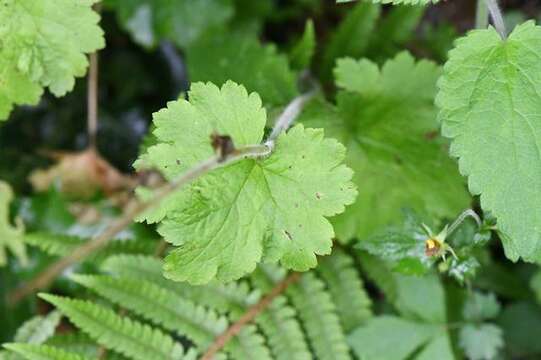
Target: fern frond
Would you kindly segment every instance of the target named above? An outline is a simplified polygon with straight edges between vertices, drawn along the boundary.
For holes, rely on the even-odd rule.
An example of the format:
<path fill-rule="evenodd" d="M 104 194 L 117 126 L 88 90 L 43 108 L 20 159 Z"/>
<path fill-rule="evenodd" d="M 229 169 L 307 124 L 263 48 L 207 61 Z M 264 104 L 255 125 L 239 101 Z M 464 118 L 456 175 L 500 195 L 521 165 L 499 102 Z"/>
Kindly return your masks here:
<path fill-rule="evenodd" d="M 334 249 L 332 255 L 323 257 L 319 265 L 316 269 L 326 284 L 330 293 L 340 319 L 343 329 L 347 333 L 361 325 L 372 316 L 371 306 L 371 302 L 364 288 L 363 282 L 358 273 L 355 269 L 353 259 L 341 249 Z"/>
<path fill-rule="evenodd" d="M 50 255 L 59 256 L 64 256 L 70 253 L 77 247 L 83 244 L 88 240 L 77 236 L 44 232 L 35 232 L 26 234 L 24 239 L 27 244 L 37 247 Z M 152 254 L 155 248 L 155 243 L 151 241 L 125 240 L 113 240 L 106 246 L 87 258 L 86 260 L 99 263 L 111 256 L 117 254 Z"/>
<path fill-rule="evenodd" d="M 274 358 L 278 360 L 286 360 L 290 359 L 301 360 L 305 359 L 309 360 L 312 358 L 305 338 L 300 325 L 296 317 L 297 313 L 295 309 L 289 306 L 286 296 L 278 296 L 272 302 L 255 320 L 267 338 L 267 340 Z M 266 293 L 272 289 L 277 279 L 272 279 L 262 268 L 258 268 L 252 275 L 252 283 Z"/>
<path fill-rule="evenodd" d="M 257 332 L 257 328 L 253 325 L 244 326 L 241 331 L 225 348 L 232 356 L 233 359 L 238 360 L 271 360 L 273 359 L 268 348 L 265 344 L 264 338 Z"/>
<path fill-rule="evenodd" d="M 47 340 L 46 345 L 52 346 L 69 352 L 73 352 L 93 359 L 97 358 L 99 353 L 99 347 L 89 336 L 84 333 L 80 332 L 71 332 L 69 333 L 64 333 L 55 335 Z"/>
<path fill-rule="evenodd" d="M 59 323 L 61 318 L 61 313 L 57 311 L 53 311 L 45 316 L 36 316 L 27 321 L 19 327 L 14 338 L 14 342 L 19 343 L 41 344 L 44 342 L 54 334 L 55 330 Z"/>
<path fill-rule="evenodd" d="M 147 280 L 175 292 L 184 298 L 188 299 L 197 304 L 207 306 L 223 314 L 230 312 L 241 314 L 248 307 L 256 303 L 261 295 L 258 291 L 251 291 L 248 285 L 244 282 L 234 282 L 226 284 L 212 283 L 202 286 L 193 286 L 186 283 L 176 282 L 166 279 L 162 274 L 162 261 L 154 257 L 149 256 L 123 255 L 111 256 L 102 265 L 103 270 L 112 274 L 125 276 Z"/>
<path fill-rule="evenodd" d="M 30 360 L 88 360 L 91 358 L 87 358 L 75 353 L 67 352 L 67 351 L 50 346 L 46 345 L 31 344 L 17 343 L 8 343 L 3 345 L 8 350 L 21 356 L 25 359 Z"/>
<path fill-rule="evenodd" d="M 287 291 L 291 299 L 299 314 L 316 357 L 321 360 L 331 359 L 334 360 L 347 360 L 351 359 L 348 346 L 334 305 L 329 294 L 325 290 L 324 283 L 315 276 L 312 272 L 303 274 L 298 282 L 290 286 Z"/>
<path fill-rule="evenodd" d="M 228 325 L 226 318 L 217 316 L 214 312 L 205 310 L 204 308 L 184 299 L 177 294 L 148 281 L 125 277 L 96 276 L 88 275 L 73 275 L 72 277 L 76 282 L 89 288 L 116 304 L 132 311 L 149 320 L 190 339 L 197 345 L 203 347 L 209 345 L 215 337 L 225 331 Z"/>
<path fill-rule="evenodd" d="M 159 330 L 128 318 L 119 316 L 112 310 L 88 301 L 76 300 L 48 294 L 40 294 L 41 298 L 54 305 L 63 313 L 78 327 L 103 346 L 136 360 L 161 359 L 168 360 L 186 358 L 181 344 L 177 343 L 169 336 Z"/>

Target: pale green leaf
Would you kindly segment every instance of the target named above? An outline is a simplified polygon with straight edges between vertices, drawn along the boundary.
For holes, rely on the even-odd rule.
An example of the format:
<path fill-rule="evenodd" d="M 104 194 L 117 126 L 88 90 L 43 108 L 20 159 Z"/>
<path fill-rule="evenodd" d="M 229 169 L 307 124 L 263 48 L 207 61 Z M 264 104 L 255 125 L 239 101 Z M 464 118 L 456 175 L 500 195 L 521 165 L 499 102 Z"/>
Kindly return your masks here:
<path fill-rule="evenodd" d="M 504 345 L 503 338 L 503 333 L 500 327 L 490 324 L 475 325 L 469 324 L 461 328 L 459 335 L 459 341 L 460 345 L 464 350 L 469 359 L 474 360 L 489 360 L 496 359 L 501 349 Z"/>
<path fill-rule="evenodd" d="M 460 172 L 468 177 L 468 185 L 472 194 L 479 195 L 482 208 L 496 217 L 506 255 L 510 259 L 515 260 L 521 257 L 529 261 L 541 260 L 541 214 L 538 210 L 541 205 L 541 62 L 541 28 L 528 21 L 516 28 L 504 42 L 493 28 L 473 31 L 457 41 L 455 49 L 451 51 L 443 76 L 439 84 L 440 90 L 437 100 L 444 135 L 452 139 L 451 154 L 459 158 Z"/>
<path fill-rule="evenodd" d="M 61 313 L 57 311 L 53 311 L 45 316 L 38 315 L 25 322 L 17 331 L 13 340 L 18 343 L 24 343 L 41 344 L 44 342 L 54 334 L 55 330 L 59 323 L 61 318 Z"/>
<path fill-rule="evenodd" d="M 48 87 L 55 96 L 62 96 L 73 88 L 75 79 L 84 75 L 88 64 L 85 54 L 104 47 L 103 31 L 98 27 L 99 16 L 90 8 L 96 0 L 83 0 L 75 2 L 71 0 L 1 0 L 0 5 L 0 37 L 2 41 L 0 52 L 0 119 L 5 119 L 14 104 L 36 104 L 42 92 L 42 87 Z"/>
<path fill-rule="evenodd" d="M 440 331 L 439 335 L 436 335 L 423 349 L 415 359 L 416 360 L 432 360 L 436 359 L 441 360 L 455 360 L 456 358 L 453 352 L 453 349 L 450 340 L 449 335 L 445 332 Z"/>
<path fill-rule="evenodd" d="M 0 267 L 6 265 L 7 261 L 6 249 L 13 253 L 24 266 L 27 262 L 26 248 L 24 242 L 24 225 L 20 219 L 16 219 L 16 226 L 13 226 L 10 222 L 10 218 L 9 214 L 10 204 L 13 199 L 14 194 L 11 188 L 7 183 L 0 181 Z"/>
<path fill-rule="evenodd" d="M 334 140 L 324 138 L 322 129 L 306 129 L 300 124 L 278 137 L 272 156 L 260 159 L 247 159 L 213 171 L 174 196 L 175 201 L 166 203 L 166 211 L 160 210 L 158 216 L 151 212 L 146 216 L 156 220 L 165 215 L 159 230 L 166 240 L 178 247 L 167 256 L 164 268 L 166 276 L 177 281 L 187 281 L 193 284 L 204 284 L 215 278 L 223 281 L 234 280 L 253 270 L 262 257 L 269 261 L 280 261 L 285 267 L 300 271 L 308 270 L 317 264 L 316 256 L 330 253 L 334 231 L 326 217 L 345 211 L 343 206 L 354 201 L 356 190 L 350 180 L 353 172 L 342 163 L 345 152 L 344 147 Z M 221 89 L 212 84 L 195 83 L 190 93 L 190 102 L 183 100 L 169 103 L 167 108 L 155 114 L 154 122 L 159 143 L 149 148 L 144 160 L 161 170 L 169 180 L 191 166 L 213 155 L 209 137 L 213 131 L 230 136 L 237 147 L 261 142 L 266 118 L 259 96 L 247 93 L 245 88 L 228 81 Z"/>

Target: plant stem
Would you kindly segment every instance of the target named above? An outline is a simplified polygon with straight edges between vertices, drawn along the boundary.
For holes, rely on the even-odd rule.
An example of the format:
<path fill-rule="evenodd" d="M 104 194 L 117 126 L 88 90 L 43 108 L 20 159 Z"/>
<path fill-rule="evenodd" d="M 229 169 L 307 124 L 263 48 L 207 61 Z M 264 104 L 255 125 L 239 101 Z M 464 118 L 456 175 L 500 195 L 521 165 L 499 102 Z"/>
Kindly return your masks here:
<path fill-rule="evenodd" d="M 201 358 L 201 360 L 212 360 L 216 353 L 222 349 L 227 343 L 229 341 L 241 331 L 243 327 L 252 321 L 271 304 L 274 299 L 286 290 L 288 286 L 298 281 L 300 277 L 300 273 L 293 273 L 280 282 L 264 297 L 256 304 L 251 307 L 234 323 L 223 333 L 215 339 L 215 340 Z"/>
<path fill-rule="evenodd" d="M 87 90 L 87 122 L 88 142 L 88 146 L 92 149 L 96 149 L 96 144 L 98 121 L 98 57 L 97 53 L 92 53 L 89 58 L 89 68 Z"/>
<path fill-rule="evenodd" d="M 447 235 L 449 235 L 453 233 L 460 224 L 468 217 L 470 217 L 474 219 L 478 226 L 480 228 L 482 224 L 480 219 L 478 215 L 471 209 L 467 209 L 459 215 L 457 219 L 450 225 L 447 231 Z"/>
<path fill-rule="evenodd" d="M 68 267 L 84 259 L 98 250 L 102 248 L 115 236 L 131 224 L 133 220 L 147 210 L 160 204 L 162 200 L 172 193 L 207 173 L 217 168 L 237 161 L 241 159 L 261 157 L 270 154 L 270 150 L 268 146 L 264 145 L 252 145 L 238 149 L 234 153 L 223 158 L 214 156 L 202 162 L 179 176 L 179 177 L 157 189 L 152 199 L 145 202 L 141 202 L 134 200 L 128 204 L 127 209 L 122 217 L 116 220 L 101 233 L 84 244 L 74 249 L 71 253 L 52 264 L 29 282 L 13 292 L 8 297 L 8 303 L 15 304 L 25 297 L 33 293 L 38 290 L 48 287 L 52 281 Z"/>
<path fill-rule="evenodd" d="M 488 16 L 489 18 L 488 8 L 486 0 L 477 0 L 476 17 L 475 24 L 475 28 L 478 29 L 486 29 L 488 26 Z"/>
<path fill-rule="evenodd" d="M 317 90 L 312 90 L 308 92 L 297 97 L 292 101 L 291 101 L 278 118 L 272 131 L 266 142 L 269 146 L 273 147 L 276 139 L 282 132 L 288 129 L 299 114 L 302 110 L 304 106 L 315 94 Z"/>
<path fill-rule="evenodd" d="M 498 5 L 497 0 L 485 0 L 492 19 L 492 21 L 496 30 L 504 40 L 507 38 L 507 35 L 504 22 L 502 13 Z"/>

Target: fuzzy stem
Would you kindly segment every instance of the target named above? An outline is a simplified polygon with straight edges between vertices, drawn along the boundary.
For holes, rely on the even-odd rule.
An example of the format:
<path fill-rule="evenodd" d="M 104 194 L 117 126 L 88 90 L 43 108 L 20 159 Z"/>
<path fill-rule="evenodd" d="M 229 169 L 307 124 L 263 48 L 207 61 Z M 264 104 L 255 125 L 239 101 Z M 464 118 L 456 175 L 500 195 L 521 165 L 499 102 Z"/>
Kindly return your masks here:
<path fill-rule="evenodd" d="M 215 339 L 203 356 L 202 355 L 201 360 L 212 360 L 218 351 L 219 351 L 235 336 L 241 331 L 243 327 L 252 321 L 271 304 L 274 299 L 286 290 L 288 286 L 298 281 L 300 277 L 300 273 L 293 273 L 280 282 L 264 297 L 256 304 L 251 307 L 234 323 L 223 333 Z"/>
<path fill-rule="evenodd" d="M 293 122 L 300 113 L 305 105 L 315 94 L 317 90 L 312 90 L 295 98 L 293 101 L 291 101 L 278 118 L 272 131 L 266 142 L 270 147 L 274 147 L 274 142 L 279 135 L 290 127 Z"/>
<path fill-rule="evenodd" d="M 500 35 L 504 41 L 507 37 L 506 31 L 502 13 L 496 0 L 485 0 L 492 19 L 495 28 Z"/>
<path fill-rule="evenodd" d="M 471 209 L 467 209 L 459 215 L 457 219 L 450 225 L 447 231 L 447 235 L 449 235 L 453 233 L 464 220 L 468 217 L 470 217 L 474 219 L 478 226 L 479 227 L 481 227 L 481 221 L 478 215 Z"/>
<path fill-rule="evenodd" d="M 488 27 L 488 23 L 489 17 L 488 8 L 486 0 L 477 0 L 476 17 L 475 24 L 475 28 L 478 29 L 485 29 Z"/>

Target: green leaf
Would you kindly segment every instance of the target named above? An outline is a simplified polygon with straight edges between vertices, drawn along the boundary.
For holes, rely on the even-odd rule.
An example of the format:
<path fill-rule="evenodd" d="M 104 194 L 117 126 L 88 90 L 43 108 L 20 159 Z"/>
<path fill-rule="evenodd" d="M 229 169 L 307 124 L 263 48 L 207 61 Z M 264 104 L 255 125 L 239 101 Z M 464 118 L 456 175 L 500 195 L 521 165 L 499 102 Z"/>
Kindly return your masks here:
<path fill-rule="evenodd" d="M 297 94 L 296 85 L 296 76 L 289 67 L 288 60 L 286 56 L 278 52 L 274 44 L 262 45 L 256 36 L 250 33 L 233 32 L 233 33 L 213 34 L 198 41 L 187 49 L 187 64 L 192 82 L 203 81 L 209 81 L 221 86 L 229 79 L 243 85 L 250 92 L 257 92 L 261 97 L 265 105 L 277 107 L 285 105 Z"/>
<path fill-rule="evenodd" d="M 177 1 L 161 0 L 154 1 L 142 0 L 106 0 L 106 5 L 115 9 L 117 17 L 120 23 L 132 36 L 135 42 L 146 47 L 153 47 L 162 39 L 167 39 L 182 47 L 189 45 L 204 34 L 214 31 L 220 31 L 228 20 L 233 16 L 233 8 L 230 0 L 203 0 L 197 1 L 181 0 Z"/>
<path fill-rule="evenodd" d="M 479 322 L 485 320 L 492 319 L 498 316 L 501 310 L 501 306 L 493 293 L 485 294 L 478 292 L 473 292 L 467 299 L 464 305 L 463 312 L 464 319 L 475 322 Z"/>
<path fill-rule="evenodd" d="M 438 326 L 419 323 L 392 316 L 384 315 L 372 319 L 364 326 L 360 327 L 348 336 L 348 342 L 357 356 L 361 359 L 396 360 L 403 360 L 407 358 L 431 339 L 435 334 L 442 331 Z"/>
<path fill-rule="evenodd" d="M 302 36 L 291 50 L 289 54 L 290 62 L 293 68 L 300 70 L 307 68 L 309 68 L 316 49 L 316 38 L 313 21 L 310 18 L 306 23 L 303 35 Z"/>
<path fill-rule="evenodd" d="M 514 261 L 520 257 L 529 261 L 541 260 L 541 215 L 538 210 L 541 204 L 541 150 L 538 140 L 541 129 L 538 114 L 541 110 L 541 64 L 538 60 L 541 55 L 541 29 L 532 22 L 527 22 L 515 28 L 510 37 L 503 42 L 494 28 L 473 31 L 456 42 L 456 48 L 451 52 L 442 78 L 439 84 L 440 90 L 437 100 L 444 135 L 452 139 L 451 154 L 459 158 L 460 172 L 468 177 L 468 185 L 472 194 L 479 195 L 482 208 L 496 217 L 506 256 Z"/>
<path fill-rule="evenodd" d="M 326 217 L 345 211 L 343 206 L 354 201 L 356 190 L 351 181 L 352 171 L 341 163 L 345 154 L 345 148 L 335 140 L 324 139 L 322 130 L 306 129 L 300 124 L 278 137 L 273 154 L 264 159 L 248 159 L 217 169 L 199 179 L 186 189 L 174 195 L 156 212 L 147 214 L 147 218 L 158 220 L 166 213 L 158 232 L 168 241 L 178 247 L 166 257 L 164 270 L 167 277 L 177 281 L 187 281 L 193 284 L 204 284 L 215 278 L 221 281 L 235 280 L 252 271 L 262 258 L 268 261 L 280 261 L 287 268 L 304 271 L 317 265 L 316 255 L 330 254 L 334 232 Z M 228 81 L 221 89 L 211 84 L 193 84 L 189 102 L 182 100 L 169 103 L 167 108 L 155 114 L 154 121 L 159 144 L 149 148 L 145 159 L 163 172 L 167 179 L 171 179 L 196 163 L 214 155 L 208 138 L 213 131 L 230 136 L 237 147 L 261 142 L 266 118 L 260 99 L 256 94 L 248 94 L 243 87 Z"/>
<path fill-rule="evenodd" d="M 1 0 L 0 5 L 0 37 L 2 41 L 0 52 L 0 120 L 7 118 L 14 104 L 36 104 L 42 92 L 42 87 L 48 87 L 55 96 L 62 96 L 72 89 L 75 81 L 74 77 L 80 77 L 85 74 L 88 63 L 85 55 L 104 47 L 103 31 L 98 27 L 99 16 L 90 8 L 96 0 L 85 0 L 77 2 L 70 0 Z"/>
<path fill-rule="evenodd" d="M 421 225 L 423 223 L 416 214 L 410 211 L 404 211 L 404 221 L 400 226 L 394 225 L 377 234 L 359 242 L 356 247 L 379 257 L 393 265 L 393 270 L 404 274 L 415 275 L 421 275 L 427 272 L 431 267 L 434 262 L 434 258 L 428 257 L 425 252 L 425 240 L 427 240 L 427 236 Z"/>
<path fill-rule="evenodd" d="M 347 208 L 346 212 L 333 220 L 339 240 L 346 241 L 354 237 L 362 240 L 380 231 L 385 227 L 400 222 L 402 208 L 411 208 L 423 218 L 452 218 L 469 206 L 469 197 L 455 164 L 446 154 L 445 145 L 437 135 L 436 109 L 433 104 L 440 69 L 433 63 L 423 60 L 417 62 L 408 53 L 402 53 L 393 59 L 386 62 L 380 70 L 376 64 L 366 60 L 340 59 L 335 70 L 337 84 L 345 90 L 338 92 L 336 108 L 329 105 L 321 106 L 321 101 L 312 102 L 300 120 L 308 126 L 325 128 L 329 136 L 334 137 L 346 145 L 348 151 L 346 162 L 355 172 L 354 181 L 358 186 L 359 194 L 356 202 Z"/>
<path fill-rule="evenodd" d="M 21 355 L 24 359 L 31 360 L 82 360 L 91 359 L 82 356 L 76 353 L 72 353 L 58 348 L 46 345 L 27 344 L 15 343 L 9 343 L 2 345 L 7 349 L 17 354 Z"/>
<path fill-rule="evenodd" d="M 449 335 L 446 333 L 440 331 L 439 335 L 437 335 L 429 342 L 415 359 L 418 360 L 431 360 L 435 359 L 442 360 L 454 360 L 457 358 L 454 354 Z"/>
<path fill-rule="evenodd" d="M 541 355 L 541 344 L 536 336 L 531 335 L 541 333 L 541 310 L 539 306 L 533 303 L 527 302 L 515 302 L 505 308 L 498 320 L 498 323 L 503 330 L 506 348 L 513 358 L 523 358 L 533 354 Z"/>
<path fill-rule="evenodd" d="M 399 274 L 395 274 L 394 278 L 397 288 L 397 295 L 393 302 L 398 311 L 404 316 L 411 319 L 420 320 L 429 323 L 434 323 L 443 324 L 446 320 L 446 315 L 445 294 L 439 278 L 435 274 L 430 274 L 422 277 L 414 276 L 406 276 Z"/>
<path fill-rule="evenodd" d="M 474 360 L 487 360 L 496 359 L 496 356 L 500 353 L 500 349 L 504 346 L 503 337 L 503 333 L 500 327 L 491 324 L 473 325 L 469 324 L 462 327 L 459 334 L 459 341 L 460 345 L 464 350 L 469 359 Z"/>
<path fill-rule="evenodd" d="M 101 345 L 137 360 L 160 359 L 184 359 L 183 347 L 161 331 L 139 322 L 118 315 L 112 310 L 90 302 L 72 299 L 46 294 L 40 294 L 41 298 L 54 305 L 63 313 L 78 327 L 89 335 Z"/>
<path fill-rule="evenodd" d="M 16 219 L 16 226 L 12 226 L 10 222 L 9 212 L 10 204 L 13 199 L 14 194 L 11 188 L 7 183 L 0 181 L 0 267 L 7 265 L 7 260 L 6 249 L 16 256 L 19 261 L 24 265 L 28 262 L 24 240 L 24 225 L 20 219 Z"/>

